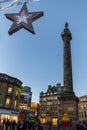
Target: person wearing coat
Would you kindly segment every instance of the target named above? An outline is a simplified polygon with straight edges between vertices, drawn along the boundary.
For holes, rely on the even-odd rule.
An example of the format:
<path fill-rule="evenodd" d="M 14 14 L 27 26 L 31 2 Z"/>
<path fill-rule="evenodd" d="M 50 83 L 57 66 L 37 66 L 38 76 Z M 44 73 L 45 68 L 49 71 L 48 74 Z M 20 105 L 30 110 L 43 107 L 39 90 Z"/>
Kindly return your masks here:
<path fill-rule="evenodd" d="M 43 130 L 43 128 L 39 122 L 37 121 L 36 120 L 32 126 L 32 130 Z"/>
<path fill-rule="evenodd" d="M 84 130 L 84 126 L 80 120 L 76 125 L 76 130 Z"/>

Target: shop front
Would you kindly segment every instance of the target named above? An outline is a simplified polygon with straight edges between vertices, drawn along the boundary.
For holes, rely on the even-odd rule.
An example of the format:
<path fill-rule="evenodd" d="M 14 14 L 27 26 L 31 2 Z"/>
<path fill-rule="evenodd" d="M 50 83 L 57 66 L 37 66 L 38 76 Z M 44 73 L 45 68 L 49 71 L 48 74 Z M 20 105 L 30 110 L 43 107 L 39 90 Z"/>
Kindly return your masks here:
<path fill-rule="evenodd" d="M 59 118 L 52 118 L 51 121 L 52 121 L 52 125 L 57 125 L 58 119 Z"/>
<path fill-rule="evenodd" d="M 57 125 L 58 121 L 58 118 L 52 117 L 54 118 L 49 118 L 45 117 L 47 118 L 43 117 L 45 118 L 40 118 L 41 124 L 47 124 L 49 122 L 53 123 L 51 124 L 53 125 Z"/>
<path fill-rule="evenodd" d="M 18 119 L 18 116 L 19 112 L 14 110 L 8 109 L 1 109 L 0 107 L 0 118 L 2 123 L 5 118 L 5 120 L 9 119 L 11 121 L 15 120 L 17 123 Z"/>
<path fill-rule="evenodd" d="M 46 124 L 47 122 L 47 118 L 43 117 L 44 118 L 40 118 L 41 125 L 42 124 Z"/>

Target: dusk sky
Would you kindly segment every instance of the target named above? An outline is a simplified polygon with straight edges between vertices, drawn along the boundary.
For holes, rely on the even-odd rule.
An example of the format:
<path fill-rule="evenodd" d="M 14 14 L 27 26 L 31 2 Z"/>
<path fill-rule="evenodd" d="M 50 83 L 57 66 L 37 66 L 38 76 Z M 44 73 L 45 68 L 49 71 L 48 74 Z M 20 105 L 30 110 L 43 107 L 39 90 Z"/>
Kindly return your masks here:
<path fill-rule="evenodd" d="M 26 30 L 22 29 L 13 34 L 9 36 L 8 31 L 10 28 L 13 22 L 7 19 L 4 14 L 13 13 L 19 13 L 22 7 L 21 5 L 11 8 L 7 10 L 0 11 L 0 65 L 0 73 L 4 73 L 10 76 L 17 78 L 23 82 L 23 85 L 31 87 L 32 95 L 32 101 L 36 101 L 39 102 L 39 93 L 42 91 L 46 92 L 49 84 L 53 86 L 57 84 L 57 83 L 61 83 L 62 86 L 63 84 L 63 42 L 61 36 L 61 34 L 63 31 L 65 23 L 68 22 L 69 26 L 69 29 L 72 34 L 71 46 L 72 60 L 73 82 L 73 88 L 76 95 L 77 96 L 87 95 L 87 41 L 87 0 L 40 0 L 37 2 L 33 1 L 27 3 L 27 7 L 29 12 L 43 11 L 45 15 L 41 17 L 35 21 L 33 23 L 34 30 L 36 34 L 34 35 Z M 2 3 L 1 6 L 5 6 Z"/>

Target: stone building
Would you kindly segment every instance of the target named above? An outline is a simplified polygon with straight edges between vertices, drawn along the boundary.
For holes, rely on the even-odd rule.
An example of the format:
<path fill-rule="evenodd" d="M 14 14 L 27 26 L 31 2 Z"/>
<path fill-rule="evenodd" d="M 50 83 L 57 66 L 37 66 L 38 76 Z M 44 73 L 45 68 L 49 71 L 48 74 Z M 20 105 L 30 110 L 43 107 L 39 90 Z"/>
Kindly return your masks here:
<path fill-rule="evenodd" d="M 87 123 L 87 95 L 83 95 L 85 96 L 81 96 L 79 97 L 78 110 L 78 114 L 79 120 L 84 121 L 86 121 Z"/>
<path fill-rule="evenodd" d="M 59 97 L 62 95 L 63 91 L 63 86 L 62 88 L 61 84 L 58 84 L 55 86 L 48 85 L 48 88 L 46 92 L 45 93 L 43 92 L 40 93 L 39 102 L 40 107 L 39 112 L 40 113 L 39 116 L 41 123 L 44 124 L 49 121 L 53 121 L 52 122 L 53 125 L 57 125 L 57 122 L 61 116 L 61 110 Z"/>
<path fill-rule="evenodd" d="M 49 86 L 47 92 L 41 92 L 40 95 L 40 119 L 45 123 L 49 118 L 49 120 L 53 120 L 54 123 L 55 121 L 55 124 L 60 117 L 61 119 L 64 113 L 68 113 L 70 116 L 70 117 L 72 120 L 73 121 L 78 119 L 78 97 L 76 96 L 74 91 L 73 90 L 73 85 L 72 70 L 71 53 L 70 39 L 71 40 L 72 40 L 72 36 L 70 30 L 69 32 L 68 24 L 66 21 L 65 27 L 62 34 L 61 35 L 63 42 L 63 69 L 64 71 L 63 76 L 64 74 L 63 79 L 64 82 L 62 87 L 60 84 L 58 87 L 58 85 L 54 87 Z M 48 119 L 46 119 L 47 116 Z"/>
<path fill-rule="evenodd" d="M 1 120 L 6 119 L 14 120 L 15 119 L 16 121 L 19 113 L 18 111 L 19 109 L 19 101 L 20 95 L 22 88 L 22 82 L 16 78 L 10 76 L 6 74 L 0 73 L 0 116 Z"/>

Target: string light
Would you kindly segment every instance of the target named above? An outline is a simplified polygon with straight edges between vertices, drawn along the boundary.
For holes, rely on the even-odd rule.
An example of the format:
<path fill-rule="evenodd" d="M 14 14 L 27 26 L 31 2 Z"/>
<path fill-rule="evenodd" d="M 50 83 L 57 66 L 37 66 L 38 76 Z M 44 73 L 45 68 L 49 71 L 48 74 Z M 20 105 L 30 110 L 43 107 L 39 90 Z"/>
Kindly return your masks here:
<path fill-rule="evenodd" d="M 1 11 L 14 7 L 18 5 L 24 5 L 22 4 L 34 1 L 40 1 L 38 0 L 21 0 L 23 1 L 19 0 L 1 0 L 0 3 L 0 4 L 4 4 L 3 3 L 11 1 L 11 3 L 5 6 L 0 6 L 0 11 Z"/>

